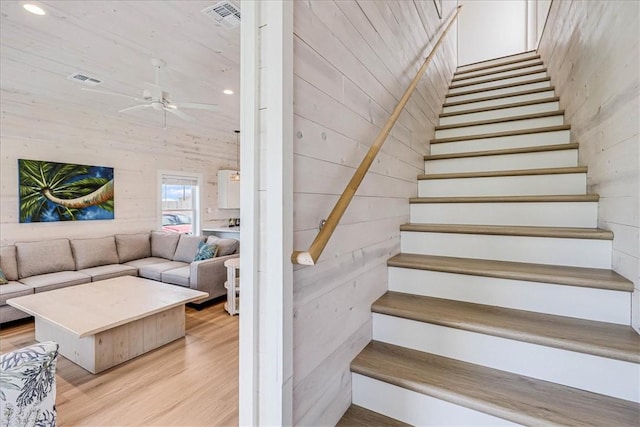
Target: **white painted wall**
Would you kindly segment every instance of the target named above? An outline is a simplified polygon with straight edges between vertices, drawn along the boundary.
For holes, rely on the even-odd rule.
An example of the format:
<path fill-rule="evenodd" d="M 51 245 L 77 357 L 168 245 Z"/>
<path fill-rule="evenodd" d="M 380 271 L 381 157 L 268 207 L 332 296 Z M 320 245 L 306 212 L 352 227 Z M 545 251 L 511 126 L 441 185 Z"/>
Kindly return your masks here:
<path fill-rule="evenodd" d="M 544 28 L 551 4 L 553 0 L 527 0 L 527 50 L 533 50 L 537 48 L 543 33 Z"/>
<path fill-rule="evenodd" d="M 457 3 L 445 0 L 443 19 L 438 18 L 432 0 L 391 2 L 373 1 L 302 1 L 294 3 L 294 153 L 293 208 L 294 249 L 305 251 L 315 236 L 319 222 L 328 215 L 356 168 L 429 51 L 428 45 L 434 42 Z M 417 175 L 423 172 L 423 161 L 455 66 L 456 54 L 456 31 L 453 27 L 378 157 L 317 264 L 311 267 L 295 266 L 293 291 L 293 424 L 298 425 L 335 425 L 351 402 L 350 362 L 371 338 L 370 304 L 387 290 L 386 260 L 399 251 L 399 225 L 409 220 L 408 198 L 417 194 Z"/>
<path fill-rule="evenodd" d="M 458 28 L 458 64 L 463 65 L 530 50 L 536 49 L 542 33 L 550 5 L 552 0 L 459 0 L 464 7 L 460 17 L 460 24 Z"/>
<path fill-rule="evenodd" d="M 638 117 L 640 117 L 640 50 L 638 30 L 640 23 L 640 3 L 624 1 L 553 1 L 547 25 L 538 50 L 547 67 L 565 113 L 566 122 L 571 125 L 572 141 L 580 143 L 579 164 L 588 166 L 588 191 L 600 194 L 598 227 L 614 231 L 612 266 L 615 271 L 634 282 L 635 288 L 633 303 L 633 326 L 640 331 L 640 133 Z"/>
<path fill-rule="evenodd" d="M 459 20 L 458 31 L 458 64 L 463 65 L 512 54 L 527 50 L 527 33 L 526 29 L 527 15 L 527 0 L 460 0 L 463 7 Z"/>

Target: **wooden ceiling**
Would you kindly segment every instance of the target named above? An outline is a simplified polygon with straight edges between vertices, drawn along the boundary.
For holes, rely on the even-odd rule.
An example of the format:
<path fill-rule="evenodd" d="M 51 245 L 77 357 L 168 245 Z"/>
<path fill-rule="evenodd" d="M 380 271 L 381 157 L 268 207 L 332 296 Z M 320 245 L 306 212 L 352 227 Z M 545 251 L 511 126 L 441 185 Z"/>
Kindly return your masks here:
<path fill-rule="evenodd" d="M 154 82 L 156 72 L 151 64 L 151 58 L 161 58 L 166 64 L 160 75 L 160 86 L 171 93 L 172 101 L 219 104 L 221 108 L 219 112 L 190 109 L 184 111 L 198 119 L 193 124 L 167 114 L 167 127 L 188 133 L 235 138 L 233 130 L 239 127 L 239 62 L 240 28 L 226 29 L 200 11 L 218 1 L 44 1 L 34 2 L 47 11 L 44 17 L 25 12 L 23 2 L 2 0 L 0 4 L 0 82 L 2 109 L 24 105 L 24 114 L 29 114 L 28 102 L 44 104 L 50 109 L 60 109 L 86 115 L 106 115 L 130 124 L 139 123 L 145 125 L 162 123 L 162 112 L 148 108 L 128 113 L 117 113 L 121 109 L 135 105 L 136 101 L 123 97 L 99 94 L 81 90 L 86 85 L 68 80 L 67 76 L 77 72 L 100 79 L 104 83 L 94 88 L 141 97 L 145 82 Z M 234 95 L 223 95 L 224 88 L 234 90 Z"/>

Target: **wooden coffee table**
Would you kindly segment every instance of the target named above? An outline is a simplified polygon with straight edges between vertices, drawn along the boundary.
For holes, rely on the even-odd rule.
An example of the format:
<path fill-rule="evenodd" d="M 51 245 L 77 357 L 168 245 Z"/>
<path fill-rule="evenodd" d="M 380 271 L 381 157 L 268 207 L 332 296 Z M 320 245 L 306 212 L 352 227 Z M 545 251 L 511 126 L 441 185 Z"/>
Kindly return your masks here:
<path fill-rule="evenodd" d="M 208 293 L 132 276 L 125 276 L 6 300 L 8 304 L 35 317 L 35 339 L 40 342 L 50 340 L 57 342 L 60 346 L 59 353 L 94 374 L 124 362 L 184 336 L 185 332 L 185 304 L 207 298 Z"/>

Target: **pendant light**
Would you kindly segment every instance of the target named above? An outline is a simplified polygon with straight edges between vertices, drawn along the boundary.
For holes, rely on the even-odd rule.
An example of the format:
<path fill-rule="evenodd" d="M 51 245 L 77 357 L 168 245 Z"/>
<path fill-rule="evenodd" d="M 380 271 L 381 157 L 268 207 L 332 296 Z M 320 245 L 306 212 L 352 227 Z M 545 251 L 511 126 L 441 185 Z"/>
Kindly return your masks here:
<path fill-rule="evenodd" d="M 237 162 L 237 166 L 235 174 L 230 175 L 230 179 L 233 181 L 239 181 L 240 179 L 240 170 L 239 166 L 240 152 L 240 145 L 239 138 L 240 130 L 233 130 L 236 134 L 237 146 L 237 158 L 236 156 Z"/>

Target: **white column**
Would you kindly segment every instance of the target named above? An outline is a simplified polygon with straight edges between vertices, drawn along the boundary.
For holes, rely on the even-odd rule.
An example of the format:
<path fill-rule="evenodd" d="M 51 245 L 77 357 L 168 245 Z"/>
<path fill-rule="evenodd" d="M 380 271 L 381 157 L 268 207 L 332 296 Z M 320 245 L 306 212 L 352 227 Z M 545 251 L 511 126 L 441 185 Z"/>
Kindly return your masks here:
<path fill-rule="evenodd" d="M 242 302 L 244 313 L 240 317 L 239 330 L 239 426 L 254 426 L 258 425 L 258 326 L 258 302 L 257 269 L 259 228 L 258 178 L 259 152 L 256 148 L 259 137 L 258 108 L 259 57 L 258 32 L 259 4 L 254 1 L 243 1 L 242 6 L 241 45 L 241 80 L 240 84 L 241 106 L 241 163 L 240 198 L 241 238 L 242 243 L 240 262 L 240 268 L 245 288 L 242 292 Z"/>
<path fill-rule="evenodd" d="M 292 266 L 290 259 L 292 250 L 293 184 L 293 140 L 293 3 L 288 1 L 255 2 L 243 1 L 241 71 L 242 118 L 241 131 L 241 220 L 242 226 L 241 273 L 244 290 L 241 296 L 240 336 L 240 425 L 292 425 Z"/>

